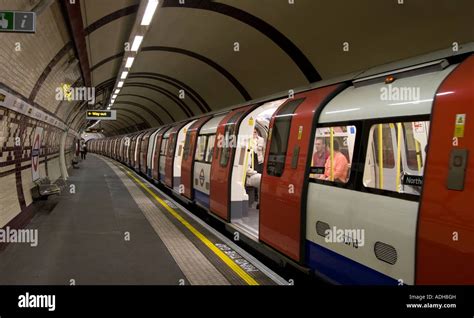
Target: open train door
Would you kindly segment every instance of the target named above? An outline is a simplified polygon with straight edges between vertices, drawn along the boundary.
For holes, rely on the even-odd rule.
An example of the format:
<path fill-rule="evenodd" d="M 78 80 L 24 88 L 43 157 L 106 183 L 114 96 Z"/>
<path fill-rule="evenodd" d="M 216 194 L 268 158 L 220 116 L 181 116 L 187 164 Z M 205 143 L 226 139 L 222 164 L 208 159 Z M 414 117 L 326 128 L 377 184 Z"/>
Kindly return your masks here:
<path fill-rule="evenodd" d="M 193 201 L 193 193 L 192 189 L 193 185 L 193 171 L 194 165 L 193 163 L 195 155 L 197 138 L 199 134 L 200 128 L 213 116 L 206 116 L 199 119 L 191 125 L 186 134 L 181 167 L 181 183 L 183 186 L 184 190 L 181 194 L 187 198 Z"/>
<path fill-rule="evenodd" d="M 416 269 L 416 284 L 448 284 L 452 285 L 465 284 L 474 285 L 474 212 L 473 208 L 474 184 L 474 89 L 473 81 L 474 67 L 474 55 L 471 55 L 447 76 L 439 88 L 434 101 L 428 148 L 427 160 L 424 177 L 418 225 Z"/>
<path fill-rule="evenodd" d="M 304 262 L 304 253 L 305 223 L 304 207 L 301 202 L 306 202 L 309 168 L 312 153 L 311 140 L 315 133 L 315 125 L 319 111 L 334 95 L 342 89 L 343 85 L 333 85 L 316 89 L 295 95 L 293 99 L 289 99 L 278 108 L 271 121 L 267 144 L 261 184 L 261 190 L 259 228 L 259 239 L 297 262 Z"/>
<path fill-rule="evenodd" d="M 173 172 L 174 162 L 178 133 L 181 129 L 187 122 L 181 122 L 171 128 L 166 154 L 165 171 L 165 177 L 164 184 L 170 188 L 173 188 Z"/>
<path fill-rule="evenodd" d="M 157 181 L 159 181 L 159 169 L 160 157 L 161 145 L 164 134 L 173 126 L 169 126 L 167 127 L 163 127 L 158 133 L 156 139 L 155 146 L 155 150 L 153 154 L 152 171 L 152 178 Z"/>
<path fill-rule="evenodd" d="M 234 156 L 237 140 L 236 131 L 242 119 L 248 111 L 255 107 L 255 105 L 250 105 L 233 110 L 226 115 L 219 124 L 217 129 L 215 143 L 214 147 L 215 151 L 211 166 L 210 191 L 210 211 L 214 214 L 229 222 L 230 220 L 229 206 L 230 204 L 231 176 L 232 164 L 234 161 Z"/>

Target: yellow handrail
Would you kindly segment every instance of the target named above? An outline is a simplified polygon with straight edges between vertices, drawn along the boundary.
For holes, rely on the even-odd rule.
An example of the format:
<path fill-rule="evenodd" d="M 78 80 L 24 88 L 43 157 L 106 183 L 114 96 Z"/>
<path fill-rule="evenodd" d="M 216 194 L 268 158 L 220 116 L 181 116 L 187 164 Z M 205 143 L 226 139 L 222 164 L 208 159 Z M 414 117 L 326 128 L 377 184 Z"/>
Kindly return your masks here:
<path fill-rule="evenodd" d="M 402 129 L 402 125 L 401 123 L 397 123 L 397 153 L 396 172 L 396 191 L 399 192 L 401 191 L 400 186 L 400 178 L 401 170 L 400 172 L 401 162 L 401 149 Z"/>
<path fill-rule="evenodd" d="M 330 165 L 331 169 L 330 174 L 330 181 L 334 181 L 334 131 L 332 127 L 330 129 Z"/>
<path fill-rule="evenodd" d="M 245 157 L 243 169 L 243 173 L 242 182 L 244 189 L 245 187 L 245 180 L 248 167 L 248 152 L 247 154 L 246 152 Z M 243 151 L 248 151 L 248 149 L 252 151 L 253 153 L 253 149 L 251 149 L 251 139 L 249 139 L 248 146 L 248 148 Z M 252 164 L 253 166 L 253 162 L 252 160 Z M 253 167 L 252 168 L 253 170 Z"/>
<path fill-rule="evenodd" d="M 384 180 L 383 171 L 383 131 L 382 124 L 378 124 L 378 153 L 379 173 L 379 189 L 383 189 Z"/>
<path fill-rule="evenodd" d="M 417 161 L 418 173 L 421 173 L 421 155 L 420 151 L 419 142 L 415 139 L 414 138 L 415 144 L 415 148 Z"/>

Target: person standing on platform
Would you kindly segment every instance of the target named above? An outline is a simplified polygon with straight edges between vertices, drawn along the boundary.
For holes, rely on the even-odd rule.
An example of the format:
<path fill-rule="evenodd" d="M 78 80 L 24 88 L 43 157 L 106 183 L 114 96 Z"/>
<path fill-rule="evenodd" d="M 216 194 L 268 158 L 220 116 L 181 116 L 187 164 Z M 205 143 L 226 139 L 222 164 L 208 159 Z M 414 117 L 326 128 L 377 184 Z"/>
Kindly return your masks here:
<path fill-rule="evenodd" d="M 86 159 L 86 150 L 87 152 L 86 144 L 82 138 L 80 145 L 80 147 L 81 159 L 84 160 Z"/>

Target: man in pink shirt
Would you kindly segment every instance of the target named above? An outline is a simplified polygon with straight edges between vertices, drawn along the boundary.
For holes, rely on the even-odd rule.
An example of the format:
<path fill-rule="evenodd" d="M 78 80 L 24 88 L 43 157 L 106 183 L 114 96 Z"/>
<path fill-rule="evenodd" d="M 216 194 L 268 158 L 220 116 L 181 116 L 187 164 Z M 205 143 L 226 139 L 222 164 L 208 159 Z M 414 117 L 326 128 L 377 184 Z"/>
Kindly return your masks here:
<path fill-rule="evenodd" d="M 325 166 L 325 172 L 321 179 L 338 182 L 345 183 L 347 182 L 348 172 L 348 161 L 345 155 L 340 152 L 339 143 L 335 139 L 333 144 L 334 150 L 334 155 L 333 159 L 334 165 L 333 180 L 331 180 L 331 157 L 329 156 L 326 161 Z"/>
<path fill-rule="evenodd" d="M 327 159 L 329 157 L 329 153 L 326 146 L 323 138 L 318 137 L 315 141 L 315 148 L 316 152 L 314 152 L 312 162 L 312 167 L 324 167 Z"/>

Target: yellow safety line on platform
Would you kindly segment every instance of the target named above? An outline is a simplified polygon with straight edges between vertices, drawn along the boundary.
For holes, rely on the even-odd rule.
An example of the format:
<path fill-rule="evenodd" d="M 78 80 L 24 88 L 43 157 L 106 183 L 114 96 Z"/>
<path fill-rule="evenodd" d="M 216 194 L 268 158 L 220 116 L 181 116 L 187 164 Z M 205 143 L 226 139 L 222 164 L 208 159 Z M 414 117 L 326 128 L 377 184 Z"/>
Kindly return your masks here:
<path fill-rule="evenodd" d="M 188 222 L 164 201 L 143 184 L 140 180 L 136 178 L 127 167 L 127 174 L 138 184 L 144 189 L 159 203 L 173 216 L 179 221 L 192 233 L 212 251 L 241 278 L 249 285 L 259 285 L 257 281 L 248 274 L 229 257 L 223 252 L 218 248 L 207 238 Z"/>

